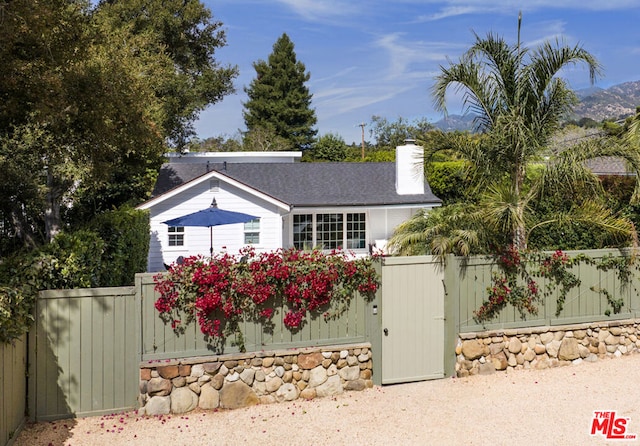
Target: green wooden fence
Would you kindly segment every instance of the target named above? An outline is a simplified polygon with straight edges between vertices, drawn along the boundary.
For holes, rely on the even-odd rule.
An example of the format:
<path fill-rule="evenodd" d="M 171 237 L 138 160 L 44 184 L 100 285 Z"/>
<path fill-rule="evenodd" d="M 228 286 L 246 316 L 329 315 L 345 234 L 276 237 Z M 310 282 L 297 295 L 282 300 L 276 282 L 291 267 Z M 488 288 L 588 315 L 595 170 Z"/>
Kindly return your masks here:
<path fill-rule="evenodd" d="M 36 420 L 48 420 L 78 416 L 99 415 L 136 407 L 139 381 L 139 309 L 134 287 L 65 290 L 41 292 L 37 300 L 35 313 L 36 323 L 30 333 L 30 361 L 29 406 L 31 416 Z"/>
<path fill-rule="evenodd" d="M 368 309 L 369 305 L 362 296 L 356 295 L 352 300 L 348 310 L 337 319 L 326 322 L 321 315 L 314 315 L 302 329 L 293 333 L 284 326 L 283 319 L 286 309 L 281 307 L 276 309 L 273 319 L 275 326 L 272 331 L 264 331 L 262 324 L 246 321 L 240 326 L 246 351 L 272 350 L 313 346 L 364 342 L 367 338 L 366 334 Z M 207 343 L 197 324 L 193 324 L 187 328 L 187 332 L 178 336 L 173 332 L 172 328 L 160 319 L 154 305 L 158 296 L 154 289 L 153 274 L 137 274 L 136 279 L 136 288 L 140 294 L 141 308 L 141 360 L 149 360 L 208 355 L 220 352 L 220 348 Z M 237 339 L 228 339 L 221 351 L 228 353 L 238 352 Z"/>
<path fill-rule="evenodd" d="M 26 387 L 27 337 L 24 335 L 11 344 L 0 344 L 0 444 L 5 445 L 13 439 L 25 420 L 26 404 Z"/>
<path fill-rule="evenodd" d="M 452 299 L 455 309 L 457 331 L 461 332 L 480 331 L 488 329 L 517 328 L 537 326 L 570 324 L 632 318 L 640 316 L 640 299 L 637 273 L 629 286 L 623 287 L 615 271 L 598 270 L 595 265 L 589 265 L 583 262 L 573 267 L 571 271 L 579 277 L 581 284 L 570 291 L 566 298 L 562 312 L 556 317 L 557 299 L 558 295 L 557 291 L 542 300 L 538 305 L 538 314 L 529 316 L 524 321 L 517 310 L 511 306 L 507 306 L 496 319 L 482 325 L 476 323 L 473 319 L 473 312 L 478 309 L 487 297 L 487 288 L 492 285 L 492 273 L 497 268 L 492 259 L 484 257 L 463 258 L 450 256 L 447 261 L 445 284 L 448 299 Z M 597 261 L 607 256 L 619 256 L 626 255 L 617 250 L 594 250 L 592 251 L 570 251 L 566 253 L 573 258 L 578 254 L 584 254 Z M 611 309 L 604 294 L 597 291 L 604 288 L 616 298 L 622 298 L 624 303 L 620 313 L 605 315 L 606 309 Z M 544 278 L 535 278 L 541 290 L 545 289 L 547 283 Z"/>
<path fill-rule="evenodd" d="M 135 408 L 137 403 L 140 361 L 155 360 L 216 354 L 216 347 L 209 345 L 194 323 L 184 335 L 178 336 L 160 320 L 154 304 L 157 297 L 152 274 L 137 274 L 135 287 L 48 291 L 40 293 L 36 307 L 36 324 L 29 334 L 29 356 L 30 370 L 28 407 L 31 416 L 38 421 L 75 416 L 94 415 Z M 615 273 L 583 264 L 575 268 L 583 284 L 568 295 L 563 312 L 556 318 L 556 295 L 539 304 L 539 314 L 524 321 L 512 307 L 505 308 L 496 320 L 483 326 L 474 323 L 473 313 L 486 297 L 487 286 L 491 286 L 492 260 L 480 257 L 465 259 L 450 257 L 439 275 L 421 281 L 426 289 L 415 294 L 427 296 L 444 286 L 444 354 L 453 357 L 457 333 L 482 330 L 577 323 L 640 317 L 640 299 L 636 277 L 633 285 L 623 290 Z M 253 351 L 294 348 L 307 346 L 371 342 L 374 353 L 374 369 L 378 375 L 383 361 L 381 325 L 385 307 L 399 302 L 393 295 L 404 291 L 383 285 L 384 300 L 380 292 L 374 301 L 366 302 L 362 296 L 355 296 L 347 312 L 337 319 L 326 322 L 321 316 L 313 317 L 299 332 L 291 333 L 282 322 L 286 308 L 276 308 L 275 330 L 267 333 L 260 324 L 246 322 L 242 328 L 246 350 Z M 19 422 L 24 409 L 24 386 L 25 376 L 20 352 L 24 344 L 15 352 L 1 346 L 2 372 L 0 389 L 3 393 L 0 420 L 0 443 Z M 593 286 L 607 289 L 615 298 L 623 297 L 622 313 L 604 316 L 608 307 L 605 296 L 591 290 Z M 395 268 L 394 274 L 407 274 L 411 258 L 380 265 L 383 279 Z M 615 249 L 583 252 L 595 259 L 613 254 L 620 255 Z M 237 353 L 238 347 L 230 339 L 224 347 L 224 353 Z M 11 411 L 5 409 L 4 400 L 10 401 Z M 417 324 L 433 324 L 433 321 L 413 321 Z M 433 319 L 442 320 L 438 313 Z"/>
<path fill-rule="evenodd" d="M 36 323 L 29 335 L 29 353 L 30 371 L 28 408 L 34 420 L 49 420 L 79 416 L 97 415 L 135 408 L 137 404 L 140 361 L 216 354 L 215 348 L 206 342 L 197 325 L 193 324 L 184 335 L 177 336 L 170 327 L 163 323 L 154 307 L 156 296 L 152 274 L 137 274 L 135 287 L 129 287 L 44 291 L 37 298 L 35 314 Z M 242 328 L 246 351 L 257 351 L 321 345 L 364 342 L 367 338 L 366 327 L 367 302 L 359 295 L 352 301 L 348 311 L 339 318 L 326 323 L 322 317 L 313 317 L 300 332 L 292 333 L 282 324 L 283 308 L 277 310 L 273 332 L 265 332 L 260 324 L 246 322 Z M 24 414 L 25 376 L 24 369 L 5 373 L 12 380 L 23 383 L 23 391 L 17 385 L 11 389 L 23 399 L 20 413 Z M 239 350 L 231 339 L 224 347 L 224 353 L 233 353 Z M 14 366 L 18 359 L 5 360 L 3 355 L 3 367 Z M 15 401 L 20 398 L 12 394 L 7 400 Z M 13 385 L 3 381 L 2 389 Z M 11 420 L 9 428 L 16 424 Z"/>

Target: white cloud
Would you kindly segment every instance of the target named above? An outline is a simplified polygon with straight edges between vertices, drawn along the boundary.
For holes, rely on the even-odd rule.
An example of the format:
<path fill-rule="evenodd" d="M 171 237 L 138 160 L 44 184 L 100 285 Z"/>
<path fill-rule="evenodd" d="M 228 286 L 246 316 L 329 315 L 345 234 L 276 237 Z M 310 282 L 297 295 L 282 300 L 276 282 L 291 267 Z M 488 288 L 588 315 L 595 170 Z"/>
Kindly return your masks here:
<path fill-rule="evenodd" d="M 440 20 L 461 15 L 480 14 L 501 14 L 510 15 L 520 10 L 530 12 L 542 10 L 559 9 L 585 11 L 611 11 L 626 10 L 639 7 L 638 0 L 611 0 L 607 1 L 597 0 L 529 0 L 525 2 L 518 2 L 511 0 L 500 2 L 493 0 L 404 0 L 402 3 L 430 5 L 438 9 L 434 13 L 417 16 L 416 23 Z"/>
<path fill-rule="evenodd" d="M 421 78 L 426 75 L 426 71 L 428 71 L 438 64 L 446 60 L 446 52 L 443 50 L 451 45 L 437 42 L 405 41 L 402 40 L 403 33 L 392 33 L 380 37 L 375 43 L 376 46 L 386 51 L 386 57 L 388 61 L 386 80 L 393 80 L 415 78 Z M 416 66 L 420 68 L 415 69 Z"/>
<path fill-rule="evenodd" d="M 361 88 L 355 87 L 330 90 L 320 92 L 316 97 L 320 99 L 316 102 L 319 115 L 334 115 L 347 113 L 351 111 L 361 109 L 371 105 L 389 100 L 408 89 L 408 87 L 392 86 L 385 88 L 378 86 L 366 86 Z"/>
<path fill-rule="evenodd" d="M 446 61 L 446 56 L 453 48 L 456 52 L 462 49 L 449 43 L 441 42 L 428 42 L 407 39 L 405 34 L 398 32 L 379 36 L 373 40 L 366 51 L 367 55 L 365 60 L 360 59 L 359 65 L 347 67 L 332 75 L 321 78 L 312 79 L 313 100 L 320 120 L 328 116 L 353 114 L 354 111 L 369 109 L 378 104 L 378 108 L 384 108 L 385 103 L 391 104 L 401 96 L 414 91 L 428 102 L 428 86 L 439 72 L 439 65 Z"/>
<path fill-rule="evenodd" d="M 423 22 L 434 21 L 439 20 L 450 17 L 469 14 L 487 11 L 484 9 L 480 12 L 478 8 L 471 6 L 452 6 L 450 7 L 446 7 L 442 9 L 438 12 L 433 14 L 423 15 L 419 16 L 416 20 L 417 23 Z"/>
<path fill-rule="evenodd" d="M 297 14 L 307 20 L 314 22 L 321 21 L 327 19 L 333 19 L 357 14 L 359 7 L 357 2 L 336 0 L 278 0 L 276 1 L 287 6 L 293 10 Z"/>
<path fill-rule="evenodd" d="M 312 79 L 313 84 L 314 83 L 321 83 L 340 78 L 352 73 L 359 69 L 355 66 L 351 66 L 353 67 L 346 67 L 335 73 L 333 73 L 328 76 L 322 78 L 318 78 Z"/>

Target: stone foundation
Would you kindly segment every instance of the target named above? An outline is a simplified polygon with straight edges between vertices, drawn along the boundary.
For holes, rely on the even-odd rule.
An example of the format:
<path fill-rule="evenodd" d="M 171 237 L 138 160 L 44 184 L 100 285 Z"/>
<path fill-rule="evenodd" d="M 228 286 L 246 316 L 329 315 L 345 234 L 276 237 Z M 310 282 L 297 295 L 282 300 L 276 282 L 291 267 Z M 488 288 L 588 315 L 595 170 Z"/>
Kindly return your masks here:
<path fill-rule="evenodd" d="M 292 401 L 299 398 L 308 399 L 339 394 L 345 391 L 358 390 L 373 387 L 370 343 L 363 344 L 258 352 L 172 360 L 158 360 L 142 362 L 140 368 L 140 412 L 148 415 L 181 414 L 197 409 L 232 409 L 256 404 Z"/>
<path fill-rule="evenodd" d="M 607 356 L 619 356 L 640 351 L 640 319 L 625 320 L 572 325 L 536 327 L 459 334 L 456 350 L 456 373 L 459 378 L 477 374 L 489 374 L 498 370 L 541 369 L 588 361 L 592 362 Z"/>

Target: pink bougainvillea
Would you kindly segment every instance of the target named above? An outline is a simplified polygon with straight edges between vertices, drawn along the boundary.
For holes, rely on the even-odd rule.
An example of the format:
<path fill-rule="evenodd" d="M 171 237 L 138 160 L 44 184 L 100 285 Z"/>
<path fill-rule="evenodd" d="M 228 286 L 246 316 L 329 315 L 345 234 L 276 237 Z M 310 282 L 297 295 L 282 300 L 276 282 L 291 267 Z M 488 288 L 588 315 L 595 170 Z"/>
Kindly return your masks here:
<path fill-rule="evenodd" d="M 225 253 L 210 257 L 189 257 L 181 264 L 171 265 L 167 272 L 155 276 L 155 288 L 159 295 L 155 307 L 164 321 L 170 324 L 176 333 L 183 333 L 187 325 L 196 320 L 203 334 L 213 338 L 222 338 L 239 331 L 239 323 L 244 318 L 270 324 L 279 309 L 283 310 L 282 321 L 288 329 L 295 331 L 303 326 L 309 314 L 322 311 L 326 319 L 339 314 L 348 308 L 349 301 L 357 291 L 369 299 L 373 297 L 379 286 L 379 278 L 372 264 L 373 258 L 356 259 L 348 252 L 336 251 L 326 254 L 318 251 L 304 252 L 292 249 L 258 254 L 253 248 L 240 250 L 238 257 Z"/>
<path fill-rule="evenodd" d="M 536 302 L 540 301 L 540 295 L 537 283 L 528 273 L 526 267 L 526 262 L 522 254 L 512 245 L 505 249 L 503 253 L 499 255 L 496 262 L 499 268 L 499 272 L 494 272 L 492 278 L 492 285 L 487 288 L 487 298 L 474 313 L 475 322 L 482 323 L 487 322 L 494 318 L 509 304 L 516 308 L 523 317 L 527 314 L 537 314 Z"/>

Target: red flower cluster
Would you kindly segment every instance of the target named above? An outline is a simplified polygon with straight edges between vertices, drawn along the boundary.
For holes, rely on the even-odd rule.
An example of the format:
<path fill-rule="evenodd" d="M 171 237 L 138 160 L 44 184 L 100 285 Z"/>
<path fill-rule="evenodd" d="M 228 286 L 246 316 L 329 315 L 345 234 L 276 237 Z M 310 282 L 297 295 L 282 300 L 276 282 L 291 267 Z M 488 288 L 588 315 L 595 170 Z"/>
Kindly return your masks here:
<path fill-rule="evenodd" d="M 540 270 L 540 276 L 548 276 L 556 273 L 559 269 L 563 269 L 570 261 L 569 256 L 561 250 L 556 250 L 550 258 L 546 258 L 542 263 Z"/>
<path fill-rule="evenodd" d="M 498 265 L 508 274 L 516 273 L 518 269 L 521 265 L 521 257 L 519 252 L 515 245 L 512 244 L 499 256 L 498 261 Z"/>
<path fill-rule="evenodd" d="M 239 323 L 244 317 L 269 323 L 280 307 L 284 313 L 283 324 L 290 329 L 296 330 L 304 325 L 307 314 L 330 308 L 336 313 L 344 311 L 356 291 L 371 299 L 379 287 L 379 279 L 372 265 L 372 259 L 354 259 L 346 252 L 336 251 L 326 255 L 318 251 L 306 252 L 291 249 L 258 254 L 251 247 L 240 251 L 238 258 L 225 253 L 211 258 L 191 257 L 185 260 L 182 265 L 172 265 L 166 273 L 155 277 L 157 291 L 160 295 L 155 305 L 162 319 L 171 324 L 176 332 L 184 332 L 184 327 L 195 319 L 204 334 L 214 338 L 224 337 L 239 330 Z"/>
<path fill-rule="evenodd" d="M 535 303 L 540 297 L 538 285 L 531 277 L 527 271 L 523 255 L 511 244 L 496 260 L 501 272 L 494 272 L 492 286 L 487 288 L 487 298 L 474 313 L 474 318 L 476 322 L 480 323 L 492 320 L 509 304 L 515 307 L 523 317 L 527 314 L 537 314 L 537 308 Z"/>

